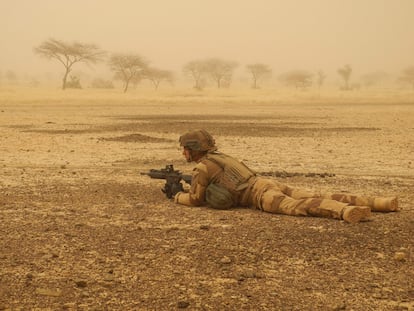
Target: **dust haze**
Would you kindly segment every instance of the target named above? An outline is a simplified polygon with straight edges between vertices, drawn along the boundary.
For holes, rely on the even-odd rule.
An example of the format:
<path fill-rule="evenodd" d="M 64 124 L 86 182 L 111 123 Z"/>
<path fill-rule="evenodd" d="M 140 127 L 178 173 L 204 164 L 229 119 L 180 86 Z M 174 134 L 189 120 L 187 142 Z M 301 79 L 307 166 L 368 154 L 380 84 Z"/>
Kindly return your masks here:
<path fill-rule="evenodd" d="M 251 1 L 237 0 L 117 0 L 0 0 L 0 310 L 356 310 L 414 310 L 413 228 L 414 224 L 414 17 L 414 0 L 261 0 Z M 343 220 L 270 214 L 247 208 L 216 210 L 207 207 L 193 208 L 176 205 L 162 194 L 163 181 L 139 174 L 171 164 L 185 174 L 191 174 L 194 166 L 184 160 L 177 138 L 186 131 L 203 127 L 214 135 L 219 150 L 243 161 L 255 171 L 299 189 L 370 196 L 398 197 L 400 210 L 392 213 L 374 213 L 370 221 L 347 225 Z M 89 61 L 73 63 L 73 69 L 64 60 L 72 61 L 81 54 Z"/>
<path fill-rule="evenodd" d="M 182 66 L 191 60 L 215 57 L 237 62 L 239 66 L 235 75 L 239 79 L 246 75 L 245 65 L 253 63 L 262 63 L 270 66 L 274 77 L 292 70 L 305 70 L 313 73 L 321 70 L 327 74 L 327 81 L 334 83 L 338 81 L 337 69 L 347 64 L 352 65 L 354 78 L 375 72 L 384 72 L 395 77 L 406 68 L 413 65 L 414 43 L 412 39 L 414 3 L 410 0 L 390 1 L 385 0 L 345 1 L 314 0 L 310 1 L 272 1 L 268 0 L 250 1 L 202 1 L 198 0 L 162 1 L 141 1 L 123 0 L 115 2 L 94 0 L 65 2 L 49 0 L 36 1 L 24 0 L 19 1 L 3 0 L 0 4 L 0 72 L 3 77 L 10 72 L 21 79 L 30 77 L 41 80 L 47 77 L 53 80 L 61 79 L 62 69 L 58 63 L 41 58 L 33 53 L 33 48 L 49 38 L 71 42 L 76 41 L 96 44 L 109 53 L 136 53 L 146 58 L 154 66 L 175 72 L 178 79 L 182 79 Z M 104 62 L 94 66 L 76 66 L 76 73 L 85 77 L 112 76 Z"/>

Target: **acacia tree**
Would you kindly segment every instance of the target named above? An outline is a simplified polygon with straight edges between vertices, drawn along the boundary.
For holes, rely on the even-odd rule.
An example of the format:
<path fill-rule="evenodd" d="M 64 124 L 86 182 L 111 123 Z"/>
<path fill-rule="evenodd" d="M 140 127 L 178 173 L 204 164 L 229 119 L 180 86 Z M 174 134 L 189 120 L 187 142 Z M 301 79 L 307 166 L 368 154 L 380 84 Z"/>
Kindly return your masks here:
<path fill-rule="evenodd" d="M 101 60 L 106 53 L 94 44 L 86 44 L 77 42 L 69 43 L 51 38 L 41 43 L 39 46 L 34 48 L 34 52 L 49 59 L 54 59 L 61 63 L 65 68 L 65 72 L 62 81 L 62 89 L 65 90 L 67 85 L 67 79 L 69 74 L 72 70 L 73 65 L 80 62 L 90 64 L 94 64 Z"/>
<path fill-rule="evenodd" d="M 343 67 L 338 69 L 337 71 L 340 76 L 341 76 L 344 81 L 344 90 L 350 90 L 349 83 L 350 78 L 352 73 L 352 67 L 348 64 Z"/>
<path fill-rule="evenodd" d="M 403 70 L 402 74 L 399 78 L 398 80 L 404 83 L 410 84 L 413 88 L 414 90 L 414 65 L 413 67 L 405 68 L 407 69 Z"/>
<path fill-rule="evenodd" d="M 270 77 L 272 71 L 270 67 L 267 65 L 259 63 L 255 63 L 257 64 L 250 64 L 246 66 L 247 70 L 251 73 L 252 77 L 252 83 L 253 81 L 252 88 L 257 90 L 258 86 L 258 81 Z"/>
<path fill-rule="evenodd" d="M 183 69 L 183 73 L 188 76 L 189 76 L 194 79 L 194 88 L 198 90 L 202 90 L 205 84 L 205 77 L 206 73 L 205 62 L 201 60 L 194 60 L 184 65 Z"/>
<path fill-rule="evenodd" d="M 294 70 L 296 71 L 291 71 L 286 73 L 279 76 L 279 80 L 283 83 L 288 86 L 293 86 L 298 89 L 300 88 L 304 89 L 312 85 L 312 74 L 309 72 L 302 70 Z"/>
<path fill-rule="evenodd" d="M 111 55 L 109 62 L 110 69 L 115 73 L 115 79 L 121 80 L 124 83 L 123 88 L 124 93 L 127 92 L 130 83 L 137 83 L 144 77 L 144 73 L 148 66 L 148 62 L 138 55 L 134 54 L 122 54 L 116 53 Z"/>
<path fill-rule="evenodd" d="M 218 89 L 223 86 L 227 86 L 230 84 L 233 74 L 234 70 L 237 66 L 237 63 L 216 58 L 212 58 L 204 61 L 205 63 L 205 71 L 216 84 Z"/>
<path fill-rule="evenodd" d="M 173 73 L 170 71 L 166 70 L 162 70 L 155 68 L 148 68 L 143 72 L 143 76 L 147 79 L 151 81 L 154 86 L 156 91 L 158 89 L 159 85 L 162 81 L 166 81 L 172 83 L 173 81 Z"/>

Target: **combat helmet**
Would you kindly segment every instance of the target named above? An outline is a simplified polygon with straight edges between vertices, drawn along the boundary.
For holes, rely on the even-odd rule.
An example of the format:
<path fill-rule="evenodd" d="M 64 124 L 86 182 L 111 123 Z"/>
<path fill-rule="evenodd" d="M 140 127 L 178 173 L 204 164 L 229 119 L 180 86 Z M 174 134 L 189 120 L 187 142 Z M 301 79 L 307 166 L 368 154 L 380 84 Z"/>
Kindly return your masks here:
<path fill-rule="evenodd" d="M 205 130 L 202 129 L 200 130 L 191 131 L 183 135 L 179 138 L 180 145 L 186 148 L 191 150 L 211 152 L 217 150 L 217 147 L 215 145 L 215 141 L 213 137 Z"/>

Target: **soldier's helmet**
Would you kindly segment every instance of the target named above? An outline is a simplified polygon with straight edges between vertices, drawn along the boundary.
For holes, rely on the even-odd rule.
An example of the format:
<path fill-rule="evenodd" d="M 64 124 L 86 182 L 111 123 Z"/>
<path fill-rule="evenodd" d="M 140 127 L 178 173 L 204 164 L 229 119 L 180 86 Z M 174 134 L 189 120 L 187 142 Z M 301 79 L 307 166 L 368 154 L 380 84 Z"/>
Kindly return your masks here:
<path fill-rule="evenodd" d="M 181 136 L 180 135 L 179 141 L 181 146 L 191 150 L 212 152 L 218 149 L 215 145 L 215 141 L 213 137 L 205 130 L 201 129 L 202 130 L 197 130 L 188 132 Z"/>

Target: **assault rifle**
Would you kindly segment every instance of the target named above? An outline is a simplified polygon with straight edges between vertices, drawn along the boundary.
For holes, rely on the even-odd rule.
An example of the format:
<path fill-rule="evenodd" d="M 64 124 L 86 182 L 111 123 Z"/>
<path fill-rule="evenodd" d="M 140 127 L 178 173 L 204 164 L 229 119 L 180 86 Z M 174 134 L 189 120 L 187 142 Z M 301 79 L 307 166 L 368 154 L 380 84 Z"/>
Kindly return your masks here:
<path fill-rule="evenodd" d="M 182 180 L 187 183 L 191 185 L 192 176 L 183 174 L 179 171 L 174 169 L 173 165 L 172 164 L 166 165 L 166 167 L 162 169 L 158 170 L 156 169 L 152 169 L 148 172 L 141 173 L 141 175 L 146 175 L 152 178 L 157 179 L 165 179 L 166 181 L 164 188 L 161 189 L 164 194 L 170 199 L 177 193 L 184 190 L 181 181 Z"/>

